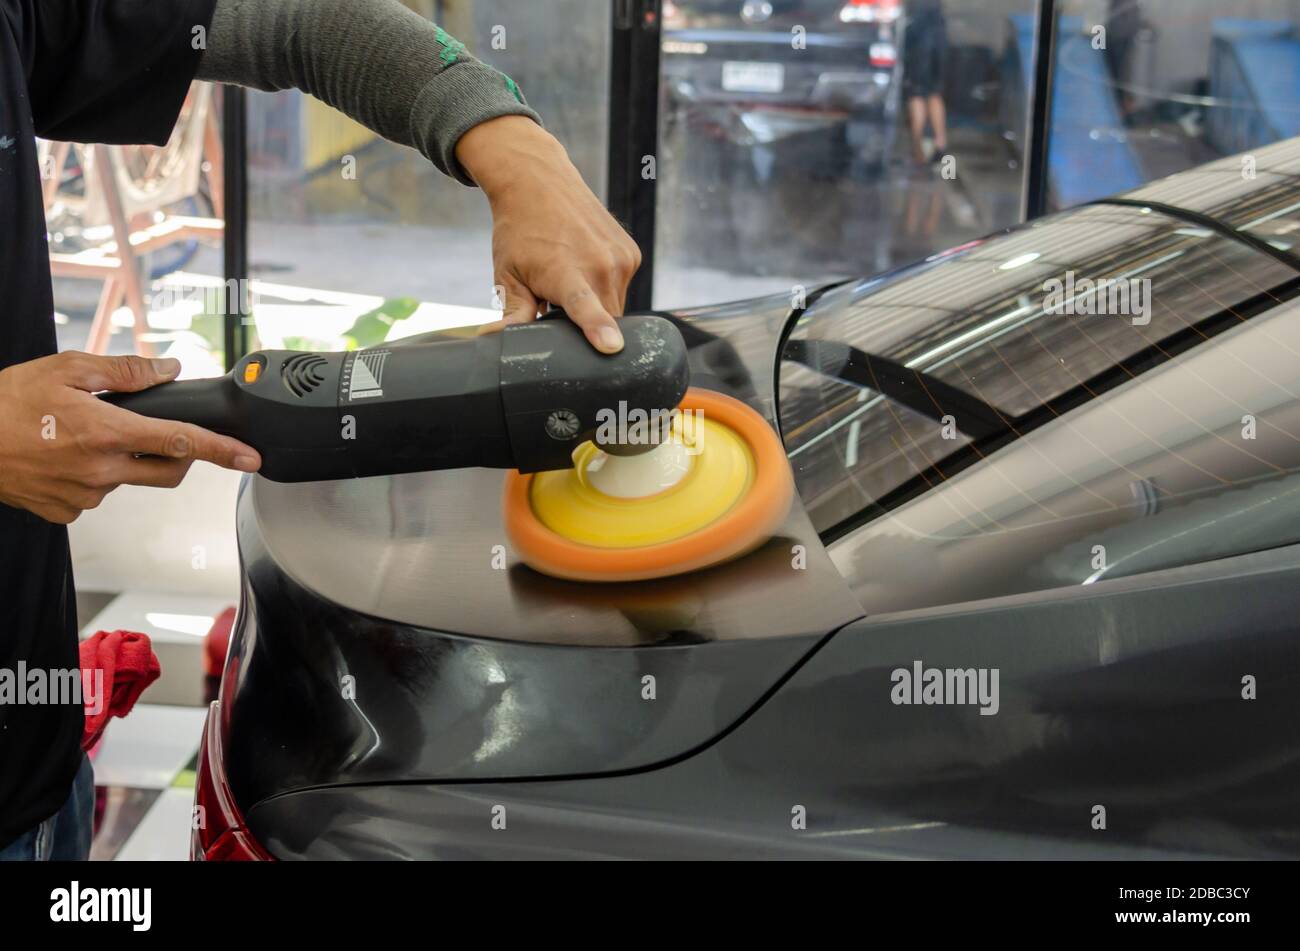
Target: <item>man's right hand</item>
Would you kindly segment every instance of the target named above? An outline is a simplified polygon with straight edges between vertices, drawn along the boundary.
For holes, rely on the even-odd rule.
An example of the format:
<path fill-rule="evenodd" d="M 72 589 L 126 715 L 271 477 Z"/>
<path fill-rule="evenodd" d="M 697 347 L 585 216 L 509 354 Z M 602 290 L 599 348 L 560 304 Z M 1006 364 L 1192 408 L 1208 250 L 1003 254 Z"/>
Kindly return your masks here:
<path fill-rule="evenodd" d="M 261 465 L 260 455 L 248 445 L 190 424 L 146 418 L 107 403 L 91 395 L 98 391 L 136 392 L 174 379 L 180 370 L 179 361 L 128 356 L 105 357 L 76 352 L 67 352 L 0 370 L 0 503 L 25 509 L 53 523 L 70 524 L 85 510 L 96 508 L 107 494 L 122 484 L 171 488 L 180 484 L 194 460 L 204 460 L 229 469 L 254 473 Z"/>

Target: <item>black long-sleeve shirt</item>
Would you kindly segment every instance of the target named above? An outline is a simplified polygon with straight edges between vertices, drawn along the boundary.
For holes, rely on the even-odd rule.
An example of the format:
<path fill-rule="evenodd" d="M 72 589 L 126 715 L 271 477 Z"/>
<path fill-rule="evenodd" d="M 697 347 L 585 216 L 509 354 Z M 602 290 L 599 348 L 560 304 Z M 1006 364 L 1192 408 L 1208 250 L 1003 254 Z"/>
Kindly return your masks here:
<path fill-rule="evenodd" d="M 165 144 L 200 63 L 206 78 L 263 88 L 296 87 L 314 93 L 389 138 L 418 148 L 444 171 L 470 184 L 454 157 L 455 142 L 470 127 L 501 114 L 534 115 L 512 81 L 469 56 L 462 43 L 390 0 L 0 0 L 0 370 L 56 352 L 50 270 L 35 137 L 87 142 Z M 83 709 L 76 697 L 30 704 L 32 676 L 47 678 L 78 669 L 75 599 L 67 531 L 28 512 L 0 504 L 0 848 L 59 810 L 66 798 L 80 761 Z M 41 418 L 11 421 L 40 431 Z"/>

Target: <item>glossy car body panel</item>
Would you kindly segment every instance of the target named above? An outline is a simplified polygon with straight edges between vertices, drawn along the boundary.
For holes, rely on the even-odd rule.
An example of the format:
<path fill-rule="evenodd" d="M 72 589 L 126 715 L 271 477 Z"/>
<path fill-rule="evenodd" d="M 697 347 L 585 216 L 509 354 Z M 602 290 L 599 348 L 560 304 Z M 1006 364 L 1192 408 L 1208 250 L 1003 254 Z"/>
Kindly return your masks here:
<path fill-rule="evenodd" d="M 1295 855 L 1300 848 L 1300 815 L 1292 793 L 1300 776 L 1300 738 L 1292 728 L 1300 709 L 1300 616 L 1282 595 L 1300 585 L 1300 547 L 1082 588 L 860 621 L 836 634 L 742 724 L 690 758 L 633 775 L 552 782 L 391 786 L 307 791 L 262 803 L 248 818 L 257 837 L 284 858 L 533 858 L 946 857 L 1131 858 Z M 917 660 L 932 668 L 999 668 L 999 712 L 983 717 L 978 705 L 896 706 L 892 701 L 894 669 L 910 670 Z M 1242 700 L 1241 676 L 1252 672 L 1260 678 L 1259 700 Z M 1098 805 L 1106 809 L 1106 829 L 1093 827 Z M 506 831 L 492 831 L 493 816 L 505 816 Z"/>
<path fill-rule="evenodd" d="M 1004 438 L 976 439 L 956 407 L 941 408 L 927 386 L 913 379 L 921 410 L 943 410 L 927 416 L 880 396 L 874 388 L 848 385 L 826 367 L 818 373 L 793 361 L 787 345 L 782 369 L 781 426 L 802 497 L 819 530 L 836 539 L 850 526 L 874 518 L 944 482 L 963 464 L 978 464 L 1013 440 L 1117 387 L 1142 381 L 1147 370 L 1296 294 L 1298 270 L 1231 236 L 1209 232 L 1177 217 L 1127 206 L 1093 205 L 1062 213 L 971 245 L 929 263 L 827 295 L 803 313 L 790 334 L 791 344 L 844 343 L 927 374 L 987 405 L 1005 430 Z M 1053 279 L 1064 285 L 1069 276 L 1147 282 L 1143 316 L 1090 316 L 1047 312 L 1054 299 L 1046 288 Z M 952 414 L 956 431 L 947 433 L 937 421 Z"/>

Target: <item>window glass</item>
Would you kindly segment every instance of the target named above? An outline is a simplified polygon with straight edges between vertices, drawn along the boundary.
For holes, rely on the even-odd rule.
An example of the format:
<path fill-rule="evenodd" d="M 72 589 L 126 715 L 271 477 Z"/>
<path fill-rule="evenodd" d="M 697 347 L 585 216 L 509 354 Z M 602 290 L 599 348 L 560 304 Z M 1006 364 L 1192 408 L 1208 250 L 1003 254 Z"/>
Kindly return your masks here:
<path fill-rule="evenodd" d="M 1018 221 L 1023 164 L 1024 76 L 1032 75 L 1033 36 L 1017 33 L 1017 16 L 1032 18 L 1036 4 L 1029 0 L 664 0 L 654 299 L 656 307 L 692 306 L 788 291 L 827 278 L 872 275 Z"/>
<path fill-rule="evenodd" d="M 781 423 L 801 495 L 819 531 L 867 520 L 935 487 L 1033 430 L 1251 317 L 1297 279 L 1297 271 L 1239 242 L 1143 208 L 1098 205 L 1055 216 L 878 281 L 828 296 L 801 318 L 790 336 L 781 369 Z"/>
<path fill-rule="evenodd" d="M 1127 194 L 1126 199 L 1156 202 L 1175 206 L 1206 215 L 1255 239 L 1263 242 L 1300 264 L 1300 197 L 1295 194 L 1295 182 L 1300 179 L 1300 141 L 1299 137 L 1209 163 L 1191 171 L 1157 181 Z"/>
<path fill-rule="evenodd" d="M 1229 155 L 1254 150 L 1300 134 L 1296 92 L 1300 85 L 1300 9 L 1289 0 L 1235 0 L 1230 5 L 1210 0 L 1060 0 L 1049 165 L 1049 203 L 1059 208 L 1132 189 L 1143 183 Z"/>
<path fill-rule="evenodd" d="M 271 94 L 250 92 L 250 271 L 256 346 L 330 350 L 370 346 L 400 337 L 495 319 L 490 213 L 482 194 L 446 178 L 415 150 L 389 143 L 328 107 L 295 90 Z M 462 0 L 406 0 L 407 4 L 465 43 L 470 52 L 511 76 L 569 152 L 593 190 L 603 198 L 607 139 L 610 8 L 587 0 L 531 0 L 527 3 L 475 3 Z"/>
<path fill-rule="evenodd" d="M 193 83 L 170 139 L 164 147 L 89 145 L 39 141 L 59 347 L 103 354 L 136 353 L 180 358 L 186 378 L 224 373 L 220 287 L 222 270 L 223 186 L 220 122 L 221 89 L 205 83 Z"/>
<path fill-rule="evenodd" d="M 1091 584 L 1150 572 L 1208 563 L 1300 543 L 1300 303 L 1293 299 L 1267 308 L 1244 322 L 1230 318 L 1223 333 L 1046 423 L 955 474 L 934 489 L 856 529 L 830 546 L 831 556 L 868 613 L 881 613 Z"/>

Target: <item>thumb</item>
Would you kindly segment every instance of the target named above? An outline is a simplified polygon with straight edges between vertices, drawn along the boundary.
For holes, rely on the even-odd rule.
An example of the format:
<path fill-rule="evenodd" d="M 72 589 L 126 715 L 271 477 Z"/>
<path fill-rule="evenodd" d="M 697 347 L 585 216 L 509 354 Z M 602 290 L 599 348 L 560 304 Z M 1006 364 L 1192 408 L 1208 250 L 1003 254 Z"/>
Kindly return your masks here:
<path fill-rule="evenodd" d="M 85 354 L 76 354 L 77 360 L 69 366 L 67 381 L 73 386 L 91 393 L 106 390 L 116 392 L 137 392 L 175 379 L 181 369 L 179 361 L 171 358 L 150 359 L 138 356 L 100 356 Z"/>

